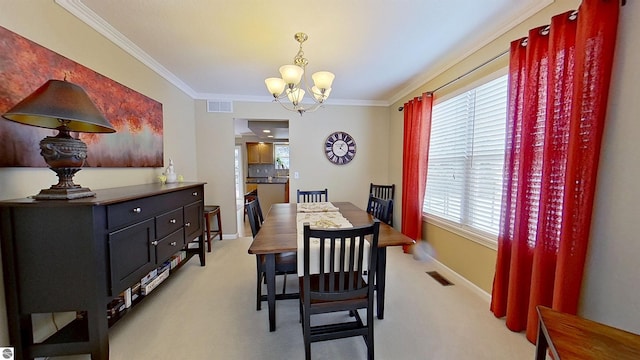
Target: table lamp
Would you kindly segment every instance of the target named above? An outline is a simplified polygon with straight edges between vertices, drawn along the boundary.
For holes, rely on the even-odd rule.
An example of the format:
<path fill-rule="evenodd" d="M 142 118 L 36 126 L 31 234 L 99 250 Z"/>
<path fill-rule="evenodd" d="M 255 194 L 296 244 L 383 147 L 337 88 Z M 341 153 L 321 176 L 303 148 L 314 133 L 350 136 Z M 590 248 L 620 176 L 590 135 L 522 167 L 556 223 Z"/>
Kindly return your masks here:
<path fill-rule="evenodd" d="M 1 116 L 8 120 L 32 126 L 59 130 L 58 136 L 48 136 L 40 141 L 41 154 L 50 168 L 57 174 L 59 182 L 48 189 L 41 190 L 39 194 L 35 195 L 35 199 L 41 200 L 58 199 L 74 199 L 95 196 L 95 192 L 89 189 L 73 183 L 73 177 L 83 166 L 87 156 L 87 145 L 79 139 L 72 137 L 70 132 L 103 133 L 111 133 L 116 131 L 90 99 L 82 87 L 64 80 L 52 80 L 48 81 Z"/>

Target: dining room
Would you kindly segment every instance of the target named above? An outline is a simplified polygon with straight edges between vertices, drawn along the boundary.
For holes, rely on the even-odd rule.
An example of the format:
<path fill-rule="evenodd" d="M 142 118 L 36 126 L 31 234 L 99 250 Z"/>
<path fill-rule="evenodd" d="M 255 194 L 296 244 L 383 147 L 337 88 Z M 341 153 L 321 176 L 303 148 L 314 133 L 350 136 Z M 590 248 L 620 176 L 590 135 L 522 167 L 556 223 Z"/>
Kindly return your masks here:
<path fill-rule="evenodd" d="M 187 180 L 204 182 L 203 204 L 219 206 L 223 232 L 206 255 L 206 267 L 190 260 L 137 309 L 108 331 L 111 359 L 302 359 L 305 351 L 298 299 L 264 300 L 261 310 L 256 310 L 256 254 L 248 252 L 254 243 L 249 221 L 237 216 L 234 173 L 234 120 L 239 119 L 282 119 L 288 121 L 291 136 L 290 191 L 291 204 L 295 202 L 296 189 L 330 189 L 330 202 L 350 205 L 366 213 L 369 183 L 394 183 L 398 186 L 393 228 L 402 233 L 402 194 L 415 190 L 402 186 L 404 126 L 401 108 L 414 96 L 433 90 L 471 70 L 471 74 L 441 93 L 443 101 L 487 79 L 505 74 L 509 62 L 504 56 L 477 71 L 472 69 L 507 49 L 509 41 L 525 36 L 528 29 L 548 23 L 553 16 L 578 7 L 580 0 L 543 1 L 482 42 L 465 49 L 464 56 L 442 58 L 433 72 L 406 82 L 382 102 L 328 101 L 323 108 L 303 115 L 280 108 L 277 104 L 252 98 L 234 98 L 232 112 L 208 112 L 207 101 L 216 94 L 191 92 L 114 42 L 60 4 L 83 5 L 100 1 L 26 1 L 0 4 L 0 26 L 162 103 L 164 120 L 163 165 L 144 168 L 84 168 L 76 180 L 95 189 L 155 183 L 172 158 L 177 172 Z M 430 358 L 437 359 L 508 359 L 533 358 L 535 345 L 520 332 L 510 331 L 502 317 L 497 318 L 490 310 L 498 244 L 483 242 L 462 228 L 453 230 L 421 213 L 422 237 L 434 246 L 431 258 L 404 252 L 400 245 L 385 246 L 384 317 L 374 319 L 376 356 L 380 359 Z M 638 132 L 636 91 L 638 55 L 632 39 L 640 30 L 636 21 L 639 5 L 628 1 L 620 15 L 619 35 L 614 64 L 607 126 L 602 143 L 601 161 L 593 212 L 589 249 L 578 313 L 638 333 L 638 301 L 634 285 L 638 277 L 636 264 L 639 243 L 633 240 L 638 232 L 636 179 L 638 175 L 634 152 Z M 51 185 L 53 175 L 48 168 L 4 167 L 0 169 L 0 193 L 3 199 L 28 197 Z M 366 358 L 367 346 L 360 337 L 311 344 L 314 359 Z M 325 144 L 329 136 L 337 132 L 351 135 L 358 149 L 347 164 L 337 164 L 328 157 Z M 43 311 L 33 325 L 37 336 L 46 337 L 57 331 L 61 321 L 58 312 Z M 0 346 L 10 345 L 7 305 L 0 302 Z M 262 283 L 265 296 L 270 288 L 282 290 L 284 277 L 269 274 L 269 284 Z M 299 292 L 297 276 L 288 276 L 286 292 Z M 0 299 L 13 287 L 4 283 L 0 288 Z M 269 71 L 276 70 L 276 64 L 268 63 Z M 81 360 L 88 356 L 70 356 Z"/>

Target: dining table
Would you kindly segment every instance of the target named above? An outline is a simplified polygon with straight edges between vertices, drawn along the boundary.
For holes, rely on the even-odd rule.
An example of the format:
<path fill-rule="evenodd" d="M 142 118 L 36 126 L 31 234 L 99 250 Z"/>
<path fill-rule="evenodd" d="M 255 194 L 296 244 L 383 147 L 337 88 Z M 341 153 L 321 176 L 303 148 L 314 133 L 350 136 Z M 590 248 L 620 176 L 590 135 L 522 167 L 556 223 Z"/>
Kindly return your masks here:
<path fill-rule="evenodd" d="M 297 221 L 298 203 L 276 203 L 271 206 L 259 231 L 256 235 L 248 250 L 248 254 L 265 255 L 266 269 L 265 274 L 267 289 L 267 298 L 269 317 L 269 331 L 276 331 L 276 320 L 275 255 L 281 253 L 298 251 L 298 226 Z M 376 285 L 377 315 L 378 319 L 384 319 L 384 305 L 387 247 L 413 244 L 415 241 L 382 221 L 379 229 L 376 276 Z M 349 202 L 331 202 L 338 210 L 342 216 L 348 220 L 354 227 L 367 225 L 373 223 L 374 217 L 368 213 Z"/>

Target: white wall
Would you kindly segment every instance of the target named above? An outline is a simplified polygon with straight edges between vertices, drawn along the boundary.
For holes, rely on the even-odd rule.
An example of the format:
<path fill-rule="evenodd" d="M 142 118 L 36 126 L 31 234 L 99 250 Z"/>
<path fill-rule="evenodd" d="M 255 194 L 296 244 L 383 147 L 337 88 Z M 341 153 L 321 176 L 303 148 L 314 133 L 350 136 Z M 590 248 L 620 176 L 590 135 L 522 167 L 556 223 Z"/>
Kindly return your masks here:
<path fill-rule="evenodd" d="M 278 119 L 289 120 L 290 166 L 290 200 L 295 203 L 296 189 L 321 189 L 328 188 L 330 201 L 349 201 L 365 209 L 369 182 L 387 183 L 387 169 L 389 148 L 388 133 L 388 109 L 383 107 L 341 106 L 333 106 L 329 104 L 317 111 L 303 115 L 283 110 L 278 104 L 268 103 L 233 102 L 234 113 L 206 113 L 205 101 L 197 101 L 196 106 L 198 173 L 201 179 L 208 183 L 205 192 L 207 203 L 220 204 L 223 222 L 223 231 L 226 235 L 237 233 L 235 216 L 230 216 L 231 210 L 235 208 L 234 175 L 234 118 Z M 354 137 L 357 145 L 357 155 L 348 165 L 339 166 L 331 163 L 325 158 L 323 146 L 326 137 L 334 131 L 345 131 Z M 293 178 L 296 171 L 299 175 L 299 179 Z"/>
<path fill-rule="evenodd" d="M 640 91 L 640 53 L 637 46 L 640 29 L 640 2 L 628 1 L 621 11 L 616 52 L 600 162 L 591 236 L 581 303 L 581 312 L 587 317 L 640 334 L 640 299 L 638 287 L 640 283 L 640 220 L 640 191 L 637 186 L 640 175 L 640 162 L 638 158 L 638 140 L 640 136 L 640 103 L 637 96 Z"/>

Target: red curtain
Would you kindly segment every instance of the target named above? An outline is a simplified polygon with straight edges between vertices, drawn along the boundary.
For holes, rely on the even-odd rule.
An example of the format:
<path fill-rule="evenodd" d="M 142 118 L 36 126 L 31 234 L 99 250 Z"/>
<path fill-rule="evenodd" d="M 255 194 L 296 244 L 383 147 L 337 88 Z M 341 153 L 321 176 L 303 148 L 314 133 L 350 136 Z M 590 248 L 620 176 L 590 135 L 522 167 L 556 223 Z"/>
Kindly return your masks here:
<path fill-rule="evenodd" d="M 530 30 L 528 38 L 516 40 L 511 44 L 509 76 L 509 100 L 501 226 L 498 242 L 497 262 L 492 294 L 491 311 L 498 317 L 506 316 L 506 326 L 513 331 L 526 330 L 527 339 L 535 343 L 537 327 L 536 305 L 549 306 L 559 311 L 576 314 L 578 305 L 588 242 L 600 148 L 605 116 L 620 4 L 617 0 L 584 0 L 577 12 L 569 12 L 553 17 L 550 26 Z"/>
<path fill-rule="evenodd" d="M 421 97 L 417 97 L 404 104 L 404 126 L 403 159 L 402 198 L 402 222 L 401 229 L 402 233 L 411 238 L 417 240 L 422 238 L 422 208 L 425 192 L 430 134 L 433 97 L 431 93 L 424 93 Z M 409 246 L 403 246 L 404 252 L 409 252 Z"/>

